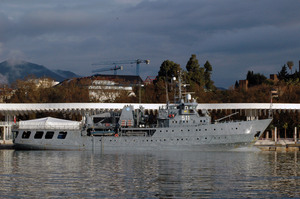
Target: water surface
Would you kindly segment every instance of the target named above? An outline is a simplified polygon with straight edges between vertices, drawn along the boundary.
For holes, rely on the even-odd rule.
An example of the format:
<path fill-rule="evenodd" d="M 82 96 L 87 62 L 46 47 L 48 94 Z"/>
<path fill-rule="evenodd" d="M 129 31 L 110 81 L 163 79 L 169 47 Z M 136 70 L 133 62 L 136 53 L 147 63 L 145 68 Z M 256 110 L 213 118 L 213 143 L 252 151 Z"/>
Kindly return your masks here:
<path fill-rule="evenodd" d="M 129 151 L 96 153 L 92 152 L 72 151 L 26 151 L 0 150 L 0 198 L 104 198 L 243 198 L 300 197 L 300 184 L 299 153 L 262 152 L 255 150 L 243 149 L 225 152 L 209 152 L 151 151 L 136 152 Z"/>

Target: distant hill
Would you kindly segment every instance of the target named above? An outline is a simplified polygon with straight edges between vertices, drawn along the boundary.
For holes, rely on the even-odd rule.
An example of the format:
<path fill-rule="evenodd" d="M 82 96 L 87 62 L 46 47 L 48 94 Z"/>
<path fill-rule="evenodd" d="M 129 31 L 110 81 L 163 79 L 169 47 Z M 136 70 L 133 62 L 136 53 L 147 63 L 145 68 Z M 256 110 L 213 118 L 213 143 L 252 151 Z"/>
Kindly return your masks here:
<path fill-rule="evenodd" d="M 82 77 L 70 71 L 58 70 L 54 70 L 54 72 L 61 76 L 65 79 L 68 79 L 76 77 L 76 78 L 80 77 Z"/>
<path fill-rule="evenodd" d="M 26 77 L 30 75 L 33 75 L 38 78 L 43 77 L 48 77 L 60 82 L 68 78 L 76 77 L 80 77 L 74 73 L 67 71 L 58 70 L 54 71 L 50 70 L 44 66 L 24 61 L 12 61 L 8 60 L 10 61 L 5 61 L 1 63 L 0 64 L 0 84 L 10 84 L 14 82 L 18 79 L 22 79 L 22 80 Z"/>

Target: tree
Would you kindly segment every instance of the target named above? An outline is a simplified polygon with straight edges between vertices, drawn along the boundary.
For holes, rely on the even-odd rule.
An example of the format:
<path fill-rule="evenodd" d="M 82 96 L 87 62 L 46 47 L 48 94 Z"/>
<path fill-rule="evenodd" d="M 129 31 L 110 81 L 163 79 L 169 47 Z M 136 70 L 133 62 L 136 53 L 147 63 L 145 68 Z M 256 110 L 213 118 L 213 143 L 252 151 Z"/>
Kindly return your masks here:
<path fill-rule="evenodd" d="M 248 85 L 249 87 L 253 86 L 260 85 L 264 82 L 265 82 L 267 78 L 263 75 L 259 73 L 255 73 L 252 71 L 248 71 L 247 75 Z"/>
<path fill-rule="evenodd" d="M 181 70 L 181 69 L 180 65 L 174 62 L 169 60 L 165 60 L 161 65 L 159 70 L 158 75 L 156 79 L 159 80 L 163 80 L 167 79 L 167 81 L 171 81 L 169 80 L 173 77 L 178 77 L 178 75 Z"/>
<path fill-rule="evenodd" d="M 162 101 L 164 97 L 165 101 L 169 101 L 167 95 L 166 91 L 171 92 L 171 91 L 175 92 L 169 87 L 168 88 L 168 84 L 171 83 L 173 77 L 179 78 L 178 77 L 178 76 L 182 69 L 181 69 L 180 65 L 174 62 L 169 60 L 165 60 L 161 65 L 158 74 L 155 81 L 153 81 L 153 82 L 155 86 L 154 91 L 155 89 L 156 98 L 155 96 L 155 101 L 159 102 L 163 102 Z M 170 96 L 173 96 L 173 93 L 170 93 Z"/>
<path fill-rule="evenodd" d="M 239 84 L 237 80 L 235 83 L 235 84 L 234 88 L 237 89 L 239 88 Z"/>
<path fill-rule="evenodd" d="M 277 73 L 279 74 L 277 75 L 279 80 L 282 80 L 287 81 L 288 80 L 288 76 L 287 69 L 286 65 L 283 65 L 281 71 Z"/>
<path fill-rule="evenodd" d="M 214 83 L 211 79 L 212 67 L 210 63 L 208 62 L 210 61 L 206 61 L 206 63 L 204 65 L 204 69 L 205 69 L 204 73 L 205 85 L 206 89 L 210 90 L 214 90 L 215 88 Z"/>
<path fill-rule="evenodd" d="M 201 68 L 199 64 L 195 54 L 192 54 L 189 60 L 186 65 L 187 73 L 187 83 L 191 84 L 191 87 L 193 83 L 195 83 L 199 86 L 202 87 L 206 86 L 205 85 L 204 68 Z"/>
<path fill-rule="evenodd" d="M 287 64 L 290 70 L 291 70 L 291 75 L 292 73 L 292 69 L 294 65 L 293 61 L 288 61 Z"/>

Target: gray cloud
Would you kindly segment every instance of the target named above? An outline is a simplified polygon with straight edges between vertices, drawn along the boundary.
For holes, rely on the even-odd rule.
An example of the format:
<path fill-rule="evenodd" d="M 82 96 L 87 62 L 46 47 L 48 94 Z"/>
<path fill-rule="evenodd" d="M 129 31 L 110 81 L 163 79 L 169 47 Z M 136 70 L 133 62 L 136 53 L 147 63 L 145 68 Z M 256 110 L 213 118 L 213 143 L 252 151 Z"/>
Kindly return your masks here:
<path fill-rule="evenodd" d="M 247 1 L 231 0 L 226 1 L 220 0 L 189 0 L 185 1 L 177 0 L 151 0 L 106 1 L 90 0 L 86 1 L 74 0 L 60 1 L 56 0 L 44 2 L 36 0 L 17 0 L 13 1 L 3 0 L 0 4 L 0 59 L 5 60 L 11 57 L 14 52 L 22 52 L 23 58 L 35 63 L 44 65 L 49 68 L 61 68 L 85 75 L 90 75 L 92 70 L 96 68 L 90 64 L 101 61 L 112 61 L 134 59 L 151 59 L 151 65 L 142 66 L 141 73 L 144 79 L 147 75 L 156 75 L 162 62 L 167 59 L 177 62 L 184 68 L 191 54 L 196 54 L 201 64 L 208 60 L 213 64 L 213 79 L 217 85 L 227 87 L 234 84 L 235 80 L 245 78 L 248 69 L 267 74 L 272 72 L 277 73 L 287 60 L 293 60 L 296 64 L 299 57 L 300 14 L 297 9 L 300 5 L 300 1 L 294 0 L 287 2 L 280 0 Z M 135 66 L 128 65 L 121 73 L 134 74 Z"/>

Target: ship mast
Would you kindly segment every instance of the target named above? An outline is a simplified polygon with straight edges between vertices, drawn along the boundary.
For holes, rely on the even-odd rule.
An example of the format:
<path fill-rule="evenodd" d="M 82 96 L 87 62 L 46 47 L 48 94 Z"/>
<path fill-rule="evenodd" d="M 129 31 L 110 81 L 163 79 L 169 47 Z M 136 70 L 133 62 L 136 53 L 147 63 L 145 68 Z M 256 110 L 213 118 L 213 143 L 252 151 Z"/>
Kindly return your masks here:
<path fill-rule="evenodd" d="M 181 79 L 181 70 L 179 73 L 178 79 L 179 77 L 178 81 L 179 87 L 178 85 L 179 89 L 179 102 L 182 98 L 182 92 L 181 88 L 182 84 Z"/>

